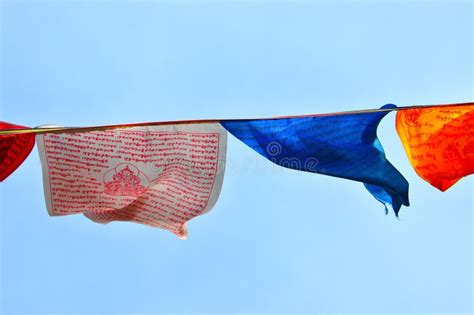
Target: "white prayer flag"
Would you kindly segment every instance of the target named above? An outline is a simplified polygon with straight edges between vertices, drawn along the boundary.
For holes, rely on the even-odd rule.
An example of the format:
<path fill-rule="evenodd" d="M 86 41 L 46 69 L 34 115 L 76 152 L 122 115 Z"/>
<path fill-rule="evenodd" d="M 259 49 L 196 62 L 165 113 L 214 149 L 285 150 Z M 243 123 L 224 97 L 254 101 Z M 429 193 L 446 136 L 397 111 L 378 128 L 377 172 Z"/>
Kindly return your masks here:
<path fill-rule="evenodd" d="M 82 213 L 95 222 L 106 223 L 113 221 L 131 221 L 169 230 L 181 238 L 186 238 L 187 232 L 185 223 L 191 219 L 209 211 L 217 201 L 222 185 L 225 167 L 227 133 L 219 123 L 201 123 L 135 127 L 90 132 L 41 134 L 36 137 L 42 165 L 45 197 L 48 211 L 51 216 Z"/>

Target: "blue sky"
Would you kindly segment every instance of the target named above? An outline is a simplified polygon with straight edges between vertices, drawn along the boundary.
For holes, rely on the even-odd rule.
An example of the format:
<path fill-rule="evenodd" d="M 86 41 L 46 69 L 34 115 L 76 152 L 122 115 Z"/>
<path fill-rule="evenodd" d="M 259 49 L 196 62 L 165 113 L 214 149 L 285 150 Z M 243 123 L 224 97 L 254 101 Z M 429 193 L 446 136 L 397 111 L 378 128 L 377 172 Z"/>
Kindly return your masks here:
<path fill-rule="evenodd" d="M 395 131 L 393 112 L 382 121 L 378 134 L 389 159 L 409 181 L 411 206 L 402 208 L 399 220 L 384 214 L 383 208 L 360 183 L 275 167 L 234 138 L 229 136 L 227 172 L 219 201 L 210 213 L 189 222 L 189 240 L 183 242 L 168 232 L 130 223 L 94 224 L 81 215 L 49 218 L 44 204 L 40 164 L 36 149 L 18 171 L 0 185 L 1 314 L 52 313 L 375 313 L 470 313 L 472 309 L 472 249 L 473 178 L 465 178 L 443 194 L 418 178 L 408 162 Z M 125 1 L 117 2 L 85 1 L 1 1 L 1 45 L 0 120 L 31 126 L 50 123 L 72 126 L 181 119 L 251 117 L 331 112 L 342 110 L 374 108 L 387 103 L 402 105 L 473 101 L 473 54 L 472 1 L 350 1 L 322 2 L 244 1 L 240 2 L 194 1 Z"/>

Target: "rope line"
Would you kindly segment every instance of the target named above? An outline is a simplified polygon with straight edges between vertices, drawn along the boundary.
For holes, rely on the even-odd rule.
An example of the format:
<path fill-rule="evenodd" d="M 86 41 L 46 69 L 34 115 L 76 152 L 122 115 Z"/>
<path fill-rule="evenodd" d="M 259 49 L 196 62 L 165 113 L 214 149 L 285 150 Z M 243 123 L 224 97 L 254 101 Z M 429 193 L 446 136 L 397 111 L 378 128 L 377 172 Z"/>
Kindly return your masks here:
<path fill-rule="evenodd" d="M 320 114 L 312 114 L 289 116 L 282 116 L 263 118 L 226 119 L 214 119 L 192 120 L 167 121 L 138 123 L 122 124 L 82 127 L 42 127 L 6 130 L 0 130 L 0 135 L 10 135 L 34 133 L 36 134 L 59 133 L 68 133 L 87 132 L 120 129 L 144 126 L 158 126 L 165 125 L 188 124 L 194 124 L 217 123 L 224 121 L 239 121 L 262 120 L 272 120 L 292 118 L 299 118 L 318 117 L 342 115 L 347 115 L 382 112 L 387 112 L 436 107 L 472 106 L 474 106 L 474 103 L 468 103 L 445 104 L 435 105 L 416 105 L 383 109 L 376 109 L 356 110 L 330 113 Z"/>

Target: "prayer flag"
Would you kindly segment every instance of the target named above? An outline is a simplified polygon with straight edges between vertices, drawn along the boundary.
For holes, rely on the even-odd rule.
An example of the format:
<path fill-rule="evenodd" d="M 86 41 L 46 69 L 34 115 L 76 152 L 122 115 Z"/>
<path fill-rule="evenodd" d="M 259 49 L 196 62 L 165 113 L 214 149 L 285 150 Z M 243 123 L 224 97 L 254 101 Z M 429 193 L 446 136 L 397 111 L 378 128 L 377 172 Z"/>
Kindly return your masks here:
<path fill-rule="evenodd" d="M 419 176 L 441 191 L 445 191 L 463 177 L 474 173 L 474 103 L 460 105 L 431 107 L 400 110 L 396 116 L 396 128 L 409 160 Z"/>
<path fill-rule="evenodd" d="M 357 113 L 348 113 L 269 119 L 241 120 L 221 121 L 222 125 L 231 133 L 250 147 L 274 163 L 287 168 L 329 175 L 363 182 L 371 194 L 378 200 L 384 204 L 387 212 L 387 206 L 391 206 L 397 216 L 402 204 L 408 206 L 408 182 L 385 157 L 384 151 L 376 135 L 377 128 L 380 121 L 396 105 L 386 104 L 381 111 L 364 111 Z"/>
<path fill-rule="evenodd" d="M 24 134 L 0 135 L 0 183 L 4 180 L 18 168 L 30 154 L 35 144 L 35 135 L 32 133 L 26 133 Z M 0 130 L 11 130 L 27 128 L 27 127 L 12 124 L 5 122 L 0 122 Z"/>
<path fill-rule="evenodd" d="M 209 211 L 217 201 L 223 181 L 226 153 L 226 131 L 217 123 L 201 123 L 135 127 L 88 132 L 43 134 L 36 136 L 42 165 L 45 196 L 48 211 L 51 216 L 81 213 L 95 222 L 106 223 L 113 221 L 131 221 L 169 230 L 181 238 L 186 238 L 187 232 L 185 223 L 191 219 Z"/>

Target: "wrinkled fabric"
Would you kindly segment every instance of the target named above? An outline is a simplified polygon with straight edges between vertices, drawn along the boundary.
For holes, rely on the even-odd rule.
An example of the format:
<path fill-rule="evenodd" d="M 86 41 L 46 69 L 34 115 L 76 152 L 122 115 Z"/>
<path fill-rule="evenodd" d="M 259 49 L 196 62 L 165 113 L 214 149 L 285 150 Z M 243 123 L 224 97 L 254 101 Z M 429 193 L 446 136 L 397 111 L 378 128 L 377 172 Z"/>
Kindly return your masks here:
<path fill-rule="evenodd" d="M 32 133 L 25 133 L 27 134 L 4 135 L 0 135 L 0 183 L 10 175 L 24 162 L 31 152 L 35 143 L 35 135 Z M 0 130 L 8 130 L 28 128 L 23 126 L 16 125 L 5 122 L 0 122 Z"/>
<path fill-rule="evenodd" d="M 42 165 L 44 189 L 46 204 L 49 214 L 55 216 L 83 213 L 86 217 L 96 222 L 105 224 L 115 221 L 124 221 L 138 223 L 167 230 L 184 239 L 188 236 L 186 222 L 211 210 L 217 201 L 222 187 L 225 167 L 227 132 L 219 123 L 210 124 L 187 124 L 155 126 L 147 126 L 99 131 L 66 133 L 42 134 L 37 136 L 38 148 Z"/>
<path fill-rule="evenodd" d="M 287 168 L 338 177 L 362 182 L 368 190 L 376 199 L 384 204 L 387 212 L 387 207 L 391 207 L 397 216 L 402 205 L 409 206 L 408 189 L 408 183 L 393 165 L 386 159 L 384 151 L 377 137 L 376 133 L 379 122 L 391 110 L 375 112 L 364 112 L 347 114 L 325 115 L 271 119 L 223 121 L 221 123 L 228 131 L 260 154 L 274 163 Z M 388 104 L 381 108 L 388 109 L 395 108 L 395 105 Z"/>
<path fill-rule="evenodd" d="M 408 158 L 418 175 L 433 186 L 444 192 L 463 177 L 474 173 L 474 102 L 470 104 L 410 109 L 405 109 L 398 112 L 396 118 L 396 128 Z"/>

